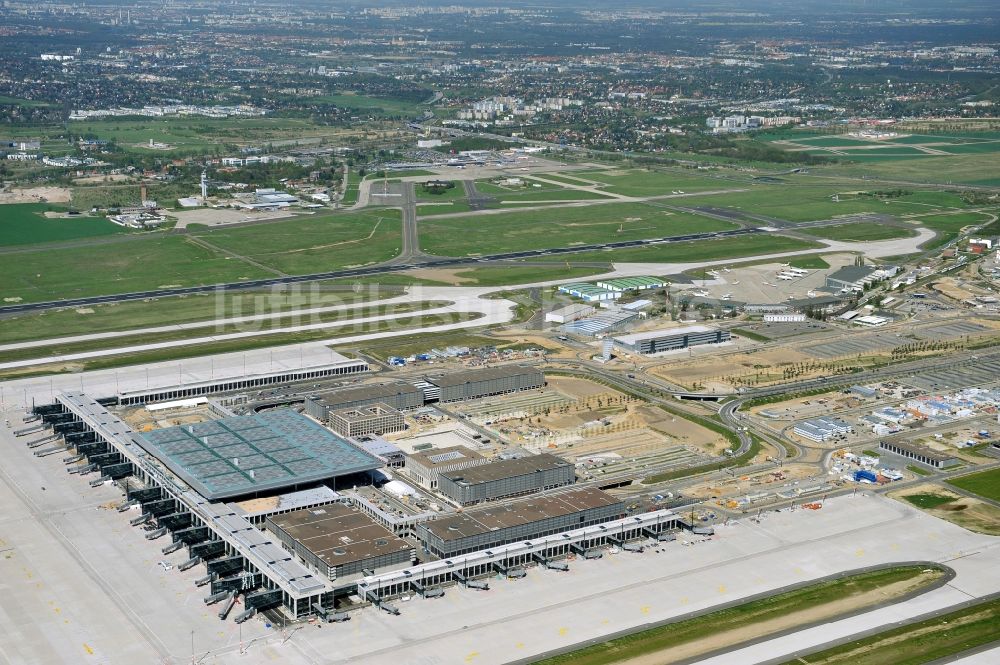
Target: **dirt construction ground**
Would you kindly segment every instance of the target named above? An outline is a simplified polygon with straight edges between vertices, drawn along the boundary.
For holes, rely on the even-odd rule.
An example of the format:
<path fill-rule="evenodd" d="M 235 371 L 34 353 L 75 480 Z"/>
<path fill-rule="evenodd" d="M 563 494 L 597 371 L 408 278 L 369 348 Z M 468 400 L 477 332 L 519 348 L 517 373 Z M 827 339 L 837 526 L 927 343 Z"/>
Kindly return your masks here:
<path fill-rule="evenodd" d="M 22 188 L 7 190 L 0 190 L 0 204 L 33 203 L 45 202 L 58 203 L 69 203 L 71 199 L 71 193 L 68 188 L 56 187 L 35 187 L 33 188 Z"/>

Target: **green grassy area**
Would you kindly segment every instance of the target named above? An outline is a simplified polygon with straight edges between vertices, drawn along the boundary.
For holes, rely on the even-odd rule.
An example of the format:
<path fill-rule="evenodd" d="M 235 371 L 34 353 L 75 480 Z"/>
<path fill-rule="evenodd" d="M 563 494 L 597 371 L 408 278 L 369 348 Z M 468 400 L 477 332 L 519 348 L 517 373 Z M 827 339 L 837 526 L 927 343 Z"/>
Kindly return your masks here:
<path fill-rule="evenodd" d="M 160 154 L 165 155 L 223 153 L 227 146 L 281 140 L 294 140 L 336 136 L 344 130 L 318 125 L 307 119 L 270 117 L 258 118 L 232 118 L 224 119 L 189 117 L 132 119 L 114 118 L 73 122 L 70 126 L 73 135 L 91 135 L 114 142 L 123 149 L 144 154 Z M 168 150 L 148 148 L 150 140 L 171 146 Z"/>
<path fill-rule="evenodd" d="M 311 273 L 386 260 L 398 254 L 401 242 L 401 225 L 399 211 L 372 209 L 357 213 L 327 213 L 241 227 L 197 230 L 191 237 L 151 235 L 106 247 L 76 247 L 51 250 L 35 249 L 5 255 L 5 271 L 0 272 L 0 298 L 21 298 L 25 302 L 138 291 L 166 287 L 208 285 L 274 276 L 275 271 L 291 274 Z M 219 249 L 199 245 L 196 240 L 202 240 Z M 258 265 L 231 255 L 246 256 Z"/>
<path fill-rule="evenodd" d="M 550 267 L 538 266 L 519 266 L 515 264 L 510 266 L 494 267 L 481 267 L 455 272 L 456 276 L 462 279 L 462 285 L 477 286 L 505 286 L 547 281 L 580 279 L 589 276 L 608 272 L 611 268 L 610 264 L 603 267 L 576 267 L 572 266 L 568 268 L 564 265 L 554 265 Z M 467 279 L 472 281 L 463 281 Z"/>
<path fill-rule="evenodd" d="M 803 269 L 823 269 L 831 267 L 828 262 L 818 255 L 806 255 L 801 257 L 790 257 L 787 261 L 791 267 Z"/>
<path fill-rule="evenodd" d="M 905 566 L 866 572 L 804 586 L 797 589 L 738 604 L 732 607 L 673 622 L 561 655 L 536 661 L 535 665 L 609 665 L 639 658 L 654 658 L 659 663 L 672 662 L 668 649 L 704 640 L 734 630 L 761 624 L 762 630 L 758 637 L 769 634 L 777 629 L 767 630 L 765 623 L 794 615 L 798 612 L 813 609 L 893 584 L 913 580 L 921 576 L 925 566 Z M 938 575 L 921 580 L 924 587 L 942 574 L 938 571 Z M 702 653 L 712 650 L 711 644 L 705 644 Z"/>
<path fill-rule="evenodd" d="M 358 201 L 360 182 L 356 175 L 353 177 L 349 176 L 349 181 L 340 203 L 344 206 L 354 205 Z"/>
<path fill-rule="evenodd" d="M 830 219 L 840 216 L 864 213 L 876 213 L 900 215 L 919 212 L 933 212 L 933 208 L 911 206 L 911 198 L 924 203 L 924 198 L 916 195 L 883 200 L 857 194 L 858 191 L 867 191 L 872 185 L 867 183 L 863 188 L 856 182 L 833 182 L 807 176 L 797 176 L 793 183 L 778 185 L 753 185 L 748 191 L 707 196 L 684 198 L 684 207 L 707 206 L 736 208 L 754 214 L 764 215 L 793 222 L 815 221 Z"/>
<path fill-rule="evenodd" d="M 334 337 L 353 336 L 408 329 L 404 323 L 389 321 L 330 328 L 320 330 L 294 333 L 283 333 L 200 344 L 179 346 L 142 352 L 75 361 L 68 368 L 65 364 L 47 365 L 42 361 L 28 368 L 0 371 L 0 379 L 33 377 L 65 372 L 88 371 L 169 361 L 184 358 L 235 352 L 328 339 Z M 434 315 L 423 315 L 413 321 L 418 326 L 411 326 L 415 330 L 427 326 L 453 324 L 481 318 L 479 314 L 459 313 Z"/>
<path fill-rule="evenodd" d="M 493 253 L 657 237 L 736 228 L 733 224 L 692 214 L 678 213 L 648 205 L 635 203 L 610 203 L 595 207 L 566 207 L 546 210 L 514 211 L 484 216 L 423 220 L 420 225 L 421 247 L 432 254 L 458 256 Z"/>
<path fill-rule="evenodd" d="M 466 197 L 464 188 L 460 182 L 455 182 L 455 186 L 444 189 L 433 189 L 429 190 L 424 188 L 421 183 L 414 183 L 415 194 L 418 202 L 422 201 L 435 202 L 464 200 Z"/>
<path fill-rule="evenodd" d="M 268 277 L 274 274 L 236 260 L 231 260 L 219 253 L 197 245 L 182 236 L 152 236 L 106 248 L 83 247 L 11 253 L 3 256 L 4 270 L 0 272 L 0 298 L 21 298 L 24 302 L 61 299 L 146 290 L 163 286 L 194 286 Z"/>
<path fill-rule="evenodd" d="M 860 242 L 865 241 L 875 241 L 914 236 L 914 231 L 894 226 L 871 223 L 854 223 L 848 224 L 798 229 L 802 233 L 812 236 L 831 240 Z"/>
<path fill-rule="evenodd" d="M 581 178 L 605 184 L 604 191 L 630 196 L 655 196 L 668 195 L 682 191 L 686 193 L 701 191 L 739 187 L 741 183 L 707 177 L 686 172 L 682 169 L 657 171 L 640 169 L 623 169 L 621 170 L 598 170 L 575 172 Z"/>
<path fill-rule="evenodd" d="M 913 219 L 913 221 L 936 232 L 935 237 L 923 246 L 928 249 L 944 245 L 957 238 L 962 229 L 967 226 L 979 224 L 988 221 L 989 216 L 983 213 L 969 212 L 963 213 L 921 216 Z"/>
<path fill-rule="evenodd" d="M 342 267 L 363 265 L 387 260 L 397 255 L 401 246 L 401 219 L 399 211 L 388 209 L 367 209 L 361 212 L 341 213 L 323 213 L 312 216 L 302 216 L 277 222 L 232 228 L 221 228 L 199 232 L 196 236 L 216 246 L 287 274 L 301 274 L 327 271 Z"/>
<path fill-rule="evenodd" d="M 546 188 L 529 188 L 496 195 L 502 204 L 511 203 L 521 203 L 528 204 L 535 201 L 542 202 L 550 202 L 584 200 L 605 200 L 612 198 L 594 192 L 570 189 L 561 189 L 550 186 Z"/>
<path fill-rule="evenodd" d="M 956 478 L 946 481 L 952 485 L 991 500 L 1000 501 L 1000 469 L 994 469 Z"/>
<path fill-rule="evenodd" d="M 567 260 L 576 261 L 649 262 L 666 263 L 722 260 L 747 257 L 762 254 L 782 253 L 822 247 L 818 243 L 777 235 L 760 235 L 684 242 L 633 248 L 584 252 L 558 257 L 539 257 L 539 260 L 563 261 Z"/>
<path fill-rule="evenodd" d="M 916 159 L 888 160 L 862 164 L 841 164 L 824 167 L 823 171 L 830 174 L 840 173 L 856 177 L 864 176 L 869 179 L 876 180 L 906 181 L 916 183 L 937 183 L 949 186 L 965 184 L 969 185 L 996 186 L 1000 185 L 1000 176 L 996 171 L 996 155 L 972 154 L 970 155 L 930 157 Z M 866 183 L 865 188 L 872 186 Z"/>
<path fill-rule="evenodd" d="M 403 293 L 399 287 L 365 288 L 356 293 L 350 284 L 336 285 L 321 283 L 282 286 L 267 290 L 232 290 L 96 305 L 86 308 L 66 308 L 19 314 L 4 319 L 0 331 L 0 345 L 39 339 L 208 321 L 215 319 L 270 314 L 293 310 L 349 304 L 389 297 Z"/>
<path fill-rule="evenodd" d="M 99 350 L 182 340 L 194 340 L 212 336 L 239 333 L 251 333 L 246 336 L 268 335 L 270 331 L 296 325 L 324 324 L 376 316 L 413 314 L 412 322 L 408 316 L 398 319 L 397 325 L 407 325 L 416 322 L 417 317 L 423 316 L 421 312 L 448 304 L 442 301 L 420 301 L 389 304 L 373 304 L 346 311 L 325 312 L 306 316 L 295 316 L 257 321 L 216 325 L 211 322 L 195 328 L 174 329 L 157 332 L 148 332 L 76 342 L 65 342 L 5 351 L 0 352 L 0 363 L 36 359 L 43 363 L 46 357 L 75 354 Z M 331 327 L 313 332 L 329 335 L 327 331 L 335 329 Z"/>
<path fill-rule="evenodd" d="M 436 173 L 423 169 L 410 169 L 406 170 L 391 170 L 385 172 L 385 178 L 391 178 L 413 177 L 422 176 L 436 176 Z"/>
<path fill-rule="evenodd" d="M 907 465 L 906 469 L 919 476 L 926 476 L 931 475 L 931 471 L 922 467 L 915 465 Z"/>
<path fill-rule="evenodd" d="M 419 217 L 446 214 L 466 213 L 472 211 L 472 207 L 463 200 L 448 201 L 446 200 L 439 203 L 429 201 L 417 203 L 417 212 Z"/>
<path fill-rule="evenodd" d="M 397 99 L 365 96 L 346 92 L 341 94 L 327 95 L 310 98 L 310 100 L 319 103 L 329 103 L 343 108 L 392 116 L 419 114 L 420 103 Z"/>
<path fill-rule="evenodd" d="M 874 635 L 811 654 L 798 656 L 783 665 L 916 665 L 932 662 L 996 641 L 998 637 L 997 627 L 1000 623 L 1000 599 L 991 599 L 953 612 L 878 633 Z"/>
<path fill-rule="evenodd" d="M 50 103 L 41 101 L 31 100 L 1 95 L 0 96 L 0 105 L 13 105 L 25 108 L 36 108 L 53 106 Z"/>
<path fill-rule="evenodd" d="M 734 334 L 748 339 L 760 342 L 769 342 L 771 338 L 749 330 L 744 328 L 734 328 L 730 330 Z"/>
<path fill-rule="evenodd" d="M 953 502 L 954 498 L 928 493 L 918 494 L 905 496 L 901 497 L 906 501 L 917 507 L 924 509 L 931 509 Z"/>
<path fill-rule="evenodd" d="M 47 204 L 10 204 L 0 206 L 0 246 L 28 245 L 38 243 L 73 240 L 127 232 L 125 228 L 115 224 L 102 217 L 79 216 L 65 219 L 44 217 L 46 211 L 62 211 L 64 208 Z"/>

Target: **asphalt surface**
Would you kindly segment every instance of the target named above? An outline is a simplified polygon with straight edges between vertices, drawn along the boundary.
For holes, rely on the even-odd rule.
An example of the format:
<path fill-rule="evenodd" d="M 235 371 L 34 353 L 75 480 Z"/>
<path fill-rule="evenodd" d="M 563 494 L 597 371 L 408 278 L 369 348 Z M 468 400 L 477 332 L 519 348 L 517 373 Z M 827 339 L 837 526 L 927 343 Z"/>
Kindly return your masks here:
<path fill-rule="evenodd" d="M 623 248 L 636 247 L 757 234 L 764 232 L 760 227 L 743 229 L 638 240 L 533 250 L 487 255 L 477 258 L 445 258 L 388 264 L 302 275 L 279 277 L 230 283 L 150 290 L 137 292 L 12 305 L 0 307 L 0 314 L 37 311 L 63 307 L 76 307 L 197 293 L 203 293 L 221 290 L 242 290 L 271 287 L 278 285 L 366 276 L 406 271 L 415 268 L 437 268 L 487 262 Z"/>

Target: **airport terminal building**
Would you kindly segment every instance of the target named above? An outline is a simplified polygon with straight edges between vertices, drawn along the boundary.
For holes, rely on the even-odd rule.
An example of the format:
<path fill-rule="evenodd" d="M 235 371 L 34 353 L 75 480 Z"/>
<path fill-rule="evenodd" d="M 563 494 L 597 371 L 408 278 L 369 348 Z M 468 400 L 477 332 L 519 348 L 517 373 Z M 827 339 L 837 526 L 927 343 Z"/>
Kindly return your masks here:
<path fill-rule="evenodd" d="M 570 485 L 575 482 L 575 466 L 566 460 L 547 453 L 503 460 L 442 473 L 438 476 L 438 491 L 460 506 L 466 506 L 482 502 L 523 495 Z"/>
<path fill-rule="evenodd" d="M 598 489 L 581 487 L 541 496 L 527 498 L 501 505 L 477 508 L 417 526 L 417 534 L 427 551 L 439 557 L 445 558 L 556 533 L 576 528 L 595 525 L 623 517 L 625 512 L 623 502 Z"/>

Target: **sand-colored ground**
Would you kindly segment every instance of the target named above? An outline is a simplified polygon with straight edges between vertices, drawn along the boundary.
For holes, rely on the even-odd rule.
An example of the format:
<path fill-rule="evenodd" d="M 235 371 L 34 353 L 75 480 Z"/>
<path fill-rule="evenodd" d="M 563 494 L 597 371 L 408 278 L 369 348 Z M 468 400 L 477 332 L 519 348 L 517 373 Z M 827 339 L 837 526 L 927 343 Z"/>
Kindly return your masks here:
<path fill-rule="evenodd" d="M 728 381 L 728 377 L 743 376 L 759 372 L 763 375 L 775 373 L 780 377 L 783 368 L 802 362 L 815 360 L 789 346 L 750 353 L 731 353 L 719 356 L 704 356 L 682 361 L 671 360 L 651 369 L 652 373 L 674 383 L 690 388 L 696 385 L 703 385 L 709 389 L 714 386 L 728 391 L 733 387 Z"/>
<path fill-rule="evenodd" d="M 45 202 L 60 203 L 69 203 L 71 199 L 71 192 L 68 188 L 58 187 L 34 187 L 30 188 L 17 188 L 0 191 L 0 204 L 31 203 Z"/>
<path fill-rule="evenodd" d="M 467 268 L 450 269 L 442 268 L 437 269 L 433 268 L 419 269 L 406 271 L 406 274 L 419 279 L 445 283 L 450 285 L 457 286 L 476 281 L 473 277 L 463 277 L 458 273 L 468 272 Z"/>
<path fill-rule="evenodd" d="M 110 175 L 99 175 L 76 178 L 72 180 L 73 184 L 81 185 L 96 184 L 102 184 L 108 182 L 122 182 L 130 180 L 131 176 L 124 174 L 112 174 Z"/>
<path fill-rule="evenodd" d="M 930 509 L 921 509 L 934 516 L 946 520 L 971 531 L 991 535 L 1000 535 L 1000 509 L 979 499 L 963 496 L 946 488 L 946 486 L 928 483 L 889 493 L 889 497 L 902 501 L 910 505 L 903 497 L 924 494 L 930 494 L 952 498 L 952 502 Z"/>
<path fill-rule="evenodd" d="M 605 386 L 583 379 L 569 377 L 555 376 L 551 376 L 546 378 L 548 385 L 554 389 L 573 399 L 584 399 L 600 395 L 613 395 L 621 398 L 622 393 L 613 390 Z"/>
<path fill-rule="evenodd" d="M 776 633 L 858 612 L 866 608 L 903 596 L 928 585 L 939 579 L 943 572 L 930 570 L 913 578 L 850 595 L 831 602 L 802 609 L 794 613 L 769 620 L 750 623 L 735 629 L 707 636 L 697 640 L 638 657 L 620 661 L 617 665 L 661 665 L 691 659 L 697 656 Z"/>
<path fill-rule="evenodd" d="M 954 278 L 945 278 L 931 284 L 930 287 L 934 290 L 949 298 L 957 301 L 961 301 L 972 298 L 975 294 L 959 286 Z"/>
<path fill-rule="evenodd" d="M 767 491 L 777 491 L 789 483 L 809 479 L 817 476 L 817 467 L 809 464 L 787 464 L 772 470 L 762 471 L 747 475 L 739 475 L 722 481 L 702 483 L 687 489 L 685 495 L 699 499 L 714 499 L 738 498 L 751 494 L 756 494 Z M 823 480 L 828 479 L 823 475 Z"/>

